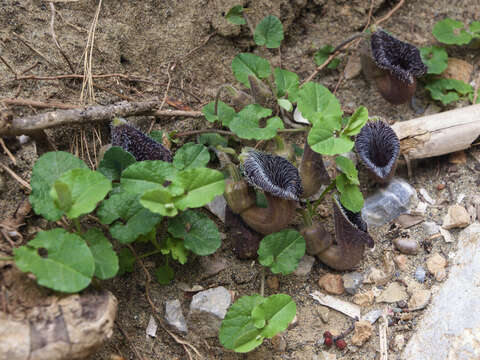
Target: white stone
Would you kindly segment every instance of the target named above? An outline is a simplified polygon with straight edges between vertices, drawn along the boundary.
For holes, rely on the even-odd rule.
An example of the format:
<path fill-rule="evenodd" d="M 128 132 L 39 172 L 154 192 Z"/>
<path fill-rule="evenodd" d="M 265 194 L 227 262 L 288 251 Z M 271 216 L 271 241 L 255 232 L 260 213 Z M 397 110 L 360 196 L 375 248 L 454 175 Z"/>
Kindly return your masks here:
<path fill-rule="evenodd" d="M 180 302 L 178 299 L 166 301 L 165 308 L 165 319 L 167 323 L 177 330 L 186 333 L 187 331 L 187 326 L 182 311 Z"/>

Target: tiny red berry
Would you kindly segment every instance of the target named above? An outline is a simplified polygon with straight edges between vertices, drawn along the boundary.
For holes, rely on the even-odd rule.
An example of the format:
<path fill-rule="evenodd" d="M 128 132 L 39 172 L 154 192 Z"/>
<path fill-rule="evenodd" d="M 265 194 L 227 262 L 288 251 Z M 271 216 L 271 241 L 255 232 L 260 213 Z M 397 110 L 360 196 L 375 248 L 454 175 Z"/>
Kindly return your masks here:
<path fill-rule="evenodd" d="M 324 345 L 328 347 L 332 346 L 333 342 L 332 338 L 330 337 L 325 337 L 324 340 Z"/>
<path fill-rule="evenodd" d="M 347 346 L 346 342 L 342 339 L 339 339 L 335 341 L 335 345 L 336 345 L 338 349 L 342 350 Z"/>
<path fill-rule="evenodd" d="M 323 335 L 324 338 L 331 338 L 334 336 L 330 333 L 332 332 L 326 331 L 325 331 Z"/>

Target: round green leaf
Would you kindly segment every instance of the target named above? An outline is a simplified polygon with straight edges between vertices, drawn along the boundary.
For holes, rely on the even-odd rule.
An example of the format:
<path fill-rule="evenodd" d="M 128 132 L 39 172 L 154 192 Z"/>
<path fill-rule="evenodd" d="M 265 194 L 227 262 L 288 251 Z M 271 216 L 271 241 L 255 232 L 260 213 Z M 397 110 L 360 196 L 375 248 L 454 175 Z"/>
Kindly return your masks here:
<path fill-rule="evenodd" d="M 158 282 L 163 285 L 168 285 L 174 278 L 174 272 L 172 268 L 167 264 L 158 267 L 155 272 L 155 277 Z"/>
<path fill-rule="evenodd" d="M 257 45 L 264 45 L 268 48 L 276 48 L 280 47 L 281 42 L 284 38 L 282 22 L 274 15 L 269 15 L 260 21 L 260 22 L 255 29 L 254 34 L 254 40 Z"/>
<path fill-rule="evenodd" d="M 236 113 L 234 109 L 228 105 L 221 101 L 218 101 L 217 110 L 217 114 L 215 114 L 215 102 L 211 102 L 206 105 L 202 108 L 202 112 L 208 121 L 211 122 L 220 121 L 224 126 L 228 126 L 234 117 Z"/>
<path fill-rule="evenodd" d="M 317 66 L 321 66 L 328 58 L 334 49 L 332 45 L 325 45 L 317 51 L 314 55 L 314 60 Z"/>
<path fill-rule="evenodd" d="M 326 155 L 335 155 L 348 152 L 353 148 L 354 142 L 347 136 L 334 137 L 332 131 L 326 129 L 321 126 L 314 125 L 310 131 L 307 139 L 308 143 L 315 152 Z"/>
<path fill-rule="evenodd" d="M 444 19 L 444 20 L 437 22 L 433 28 L 432 32 L 436 39 L 441 42 L 450 45 L 454 44 L 459 45 L 464 45 L 469 43 L 472 39 L 472 35 L 471 35 L 463 29 L 465 25 L 461 22 L 448 18 Z"/>
<path fill-rule="evenodd" d="M 112 181 L 119 180 L 122 173 L 127 167 L 136 162 L 135 158 L 131 153 L 127 152 L 120 147 L 114 146 L 106 151 L 103 158 L 100 162 L 98 167 L 98 171 L 104 175 Z"/>
<path fill-rule="evenodd" d="M 206 166 L 210 160 L 210 155 L 207 148 L 202 145 L 189 142 L 182 146 L 175 154 L 173 161 L 173 166 L 179 170 L 189 169 L 193 168 Z"/>
<path fill-rule="evenodd" d="M 35 238 L 26 245 L 14 250 L 15 263 L 20 270 L 24 272 L 32 272 L 37 278 L 38 284 L 59 291 L 70 293 L 77 292 L 85 288 L 90 284 L 95 268 L 95 263 L 91 251 L 83 239 L 77 235 L 69 233 L 65 229 L 58 228 L 51 230 L 39 232 Z M 46 252 L 46 254 L 39 255 L 40 251 Z"/>
<path fill-rule="evenodd" d="M 314 125 L 321 120 L 326 125 L 333 130 L 340 130 L 341 126 L 341 117 L 343 113 L 339 101 L 327 88 L 319 84 L 312 82 L 308 82 L 300 89 L 297 103 L 299 110 L 304 118 Z"/>
<path fill-rule="evenodd" d="M 57 204 L 65 191 L 65 184 L 68 188 L 71 195 L 71 207 L 65 212 L 68 218 L 73 219 L 93 211 L 98 203 L 105 197 L 112 188 L 111 182 L 105 176 L 98 172 L 87 169 L 73 169 L 61 175 L 55 183 L 50 194 Z M 56 191 L 63 189 L 60 194 Z M 60 188 L 60 183 L 63 183 Z"/>
<path fill-rule="evenodd" d="M 350 159 L 343 156 L 338 156 L 334 159 L 337 165 L 340 169 L 346 176 L 350 182 L 350 183 L 358 185 L 360 184 L 358 178 L 358 172 L 355 166 L 355 165 Z"/>
<path fill-rule="evenodd" d="M 267 298 L 261 303 L 255 306 L 252 312 L 252 318 L 255 323 L 260 323 L 262 319 L 267 323 L 261 330 L 261 335 L 266 338 L 271 338 L 277 334 L 287 329 L 288 326 L 294 318 L 296 314 L 296 304 L 291 298 L 291 297 L 285 294 L 275 294 L 277 295 L 272 295 Z"/>
<path fill-rule="evenodd" d="M 237 352 L 247 352 L 252 350 L 258 346 L 263 342 L 264 337 L 260 335 L 260 330 L 255 327 L 251 315 L 253 308 L 265 300 L 264 298 L 258 295 L 254 295 L 252 296 L 244 296 L 235 301 L 235 302 L 229 309 L 222 322 L 219 334 L 219 338 L 220 342 L 225 348 L 233 350 Z"/>
<path fill-rule="evenodd" d="M 228 145 L 228 140 L 224 137 L 216 133 L 208 133 L 204 134 L 198 135 L 197 142 L 203 145 L 216 147 L 218 146 L 227 147 Z"/>
<path fill-rule="evenodd" d="M 343 129 L 343 134 L 350 136 L 357 135 L 361 130 L 368 120 L 368 110 L 364 106 L 360 106 L 355 112 L 348 120 L 347 124 L 344 130 Z"/>
<path fill-rule="evenodd" d="M 279 99 L 277 100 L 279 105 L 280 106 L 287 111 L 292 111 L 293 107 L 292 103 L 289 100 L 285 99 Z"/>
<path fill-rule="evenodd" d="M 184 239 L 184 247 L 198 255 L 208 255 L 213 253 L 221 246 L 221 240 L 219 231 L 215 223 L 204 214 L 193 210 L 188 210 L 173 218 L 169 223 L 168 232 L 176 238 Z"/>
<path fill-rule="evenodd" d="M 119 259 L 119 268 L 118 275 L 122 275 L 126 273 L 127 272 L 133 272 L 133 266 L 136 260 L 134 256 L 128 248 L 125 247 L 120 250 L 118 257 Z"/>
<path fill-rule="evenodd" d="M 441 47 L 435 46 L 428 47 L 424 47 L 420 48 L 420 53 L 422 61 L 428 68 L 427 74 L 440 74 L 447 68 L 448 64 L 448 55 L 445 49 Z"/>
<path fill-rule="evenodd" d="M 87 241 L 95 262 L 95 270 L 94 275 L 98 278 L 103 280 L 111 278 L 115 276 L 119 269 L 119 260 L 110 242 L 103 234 L 100 230 L 91 228 L 87 232 L 81 236 Z"/>
<path fill-rule="evenodd" d="M 51 221 L 57 221 L 64 212 L 55 206 L 54 201 L 50 195 L 50 191 L 53 184 L 63 173 L 73 169 L 79 168 L 88 169 L 85 163 L 76 157 L 66 152 L 60 151 L 55 152 L 49 152 L 41 156 L 36 162 L 33 168 L 30 182 L 32 190 L 29 200 L 36 214 L 41 215 Z"/>
<path fill-rule="evenodd" d="M 444 106 L 451 102 L 455 101 L 459 99 L 459 95 L 465 95 L 469 94 L 473 92 L 473 88 L 471 85 L 467 84 L 462 81 L 453 79 L 445 79 L 444 78 L 429 81 L 425 87 L 430 93 L 433 99 L 441 101 Z"/>
<path fill-rule="evenodd" d="M 246 139 L 266 140 L 272 138 L 277 134 L 277 130 L 284 127 L 282 120 L 278 117 L 273 117 L 267 120 L 265 127 L 261 128 L 259 125 L 259 121 L 263 118 L 271 115 L 272 111 L 257 104 L 252 104 L 247 106 L 239 112 L 229 126 L 231 131 L 241 138 Z"/>
<path fill-rule="evenodd" d="M 228 21 L 236 25 L 242 25 L 246 24 L 246 20 L 244 19 L 242 14 L 243 14 L 244 9 L 242 5 L 239 5 L 232 7 L 227 13 L 225 17 Z"/>
<path fill-rule="evenodd" d="M 250 53 L 240 53 L 234 57 L 231 65 L 233 73 L 236 79 L 243 84 L 248 88 L 250 88 L 250 84 L 248 78 L 249 74 L 261 79 L 265 78 L 271 75 L 271 70 L 270 63 L 266 60 L 254 54 Z"/>
<path fill-rule="evenodd" d="M 299 262 L 305 253 L 305 241 L 302 235 L 297 230 L 287 229 L 279 232 L 268 235 L 261 240 L 259 248 L 257 252 L 259 256 L 258 260 L 260 264 L 270 267 L 272 273 L 281 273 L 284 275 L 288 274 L 294 271 L 298 265 Z"/>
<path fill-rule="evenodd" d="M 128 192 L 138 194 L 142 194 L 148 190 L 154 189 L 162 186 L 166 180 L 172 181 L 178 171 L 171 163 L 158 160 L 153 161 L 146 161 L 138 162 L 130 166 L 122 173 L 121 184 L 123 189 Z"/>
<path fill-rule="evenodd" d="M 140 201 L 141 205 L 153 212 L 166 216 L 172 217 L 178 214 L 178 211 L 173 201 L 173 197 L 171 193 L 166 189 L 162 188 L 157 188 L 146 192 L 141 196 Z"/>
<path fill-rule="evenodd" d="M 207 168 L 193 168 L 193 169 L 180 171 L 174 181 L 175 185 L 184 189 L 185 193 L 174 198 L 174 203 L 177 209 L 182 210 L 189 208 L 194 208 L 201 207 L 213 200 L 215 196 L 223 194 L 225 187 L 225 181 L 224 176 L 220 171 Z"/>
<path fill-rule="evenodd" d="M 288 99 L 292 102 L 296 102 L 297 100 L 299 89 L 299 79 L 297 74 L 277 67 L 274 70 L 274 74 L 275 82 L 277 89 L 277 97 L 282 97 L 288 94 Z"/>
<path fill-rule="evenodd" d="M 335 181 L 337 190 L 340 192 L 340 201 L 344 207 L 353 212 L 359 212 L 363 207 L 364 201 L 363 196 L 358 185 L 352 184 L 344 173 L 336 177 Z"/>

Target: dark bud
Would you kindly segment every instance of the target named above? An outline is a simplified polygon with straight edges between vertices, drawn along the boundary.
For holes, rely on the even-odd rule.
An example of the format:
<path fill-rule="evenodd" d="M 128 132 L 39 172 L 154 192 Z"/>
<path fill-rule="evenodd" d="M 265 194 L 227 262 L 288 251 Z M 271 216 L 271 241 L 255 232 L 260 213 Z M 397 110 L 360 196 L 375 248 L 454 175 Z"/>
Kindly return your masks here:
<path fill-rule="evenodd" d="M 347 346 L 346 342 L 342 339 L 339 339 L 335 341 L 335 343 L 336 347 L 340 350 L 342 350 Z"/>
<path fill-rule="evenodd" d="M 400 151 L 400 142 L 397 136 L 391 127 L 386 123 L 382 121 L 374 121 L 366 124 L 357 136 L 355 142 L 355 148 L 362 162 L 371 173 L 376 180 L 381 183 L 386 183 L 391 179 L 395 171 Z"/>
<path fill-rule="evenodd" d="M 250 150 L 245 160 L 243 166 L 244 173 L 247 180 L 250 184 L 276 197 L 292 200 L 298 200 L 302 192 L 301 178 L 296 167 L 292 165 L 289 161 L 282 157 Z"/>
<path fill-rule="evenodd" d="M 133 155 L 137 161 L 152 160 L 160 160 L 168 162 L 172 162 L 173 158 L 171 152 L 162 145 L 126 122 L 125 119 L 115 118 L 112 123 L 111 133 L 112 137 L 112 146 L 119 146 L 126 151 Z"/>

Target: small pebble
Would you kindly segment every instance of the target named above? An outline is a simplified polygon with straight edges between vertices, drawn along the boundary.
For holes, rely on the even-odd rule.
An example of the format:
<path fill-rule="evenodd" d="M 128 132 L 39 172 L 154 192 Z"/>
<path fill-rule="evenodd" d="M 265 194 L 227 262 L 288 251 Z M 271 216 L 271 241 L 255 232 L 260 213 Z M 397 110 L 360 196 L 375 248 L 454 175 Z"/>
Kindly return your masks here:
<path fill-rule="evenodd" d="M 435 254 L 428 258 L 426 262 L 427 268 L 428 269 L 430 273 L 432 273 L 437 281 L 443 281 L 446 277 L 446 272 L 445 268 L 447 264 L 447 262 L 445 258 L 436 252 Z"/>
<path fill-rule="evenodd" d="M 277 290 L 279 287 L 279 281 L 277 276 L 269 276 L 268 278 L 267 276 L 266 282 L 268 287 L 273 290 Z"/>
<path fill-rule="evenodd" d="M 405 254 L 412 255 L 418 253 L 419 247 L 417 241 L 413 239 L 409 238 L 397 238 L 393 240 L 393 243 L 396 249 Z"/>
<path fill-rule="evenodd" d="M 344 291 L 343 280 L 341 275 L 333 274 L 326 274 L 320 278 L 318 282 L 319 286 L 323 289 L 329 294 L 335 295 L 339 295 L 343 294 Z"/>
<path fill-rule="evenodd" d="M 343 284 L 346 292 L 351 295 L 355 295 L 360 286 L 362 285 L 363 281 L 363 274 L 362 274 L 358 272 L 353 272 L 351 273 L 347 273 L 343 275 Z"/>
<path fill-rule="evenodd" d="M 445 184 L 441 183 L 437 185 L 437 190 L 441 191 L 441 190 L 445 189 L 446 185 L 445 187 Z"/>
<path fill-rule="evenodd" d="M 426 273 L 425 269 L 422 267 L 420 266 L 416 268 L 415 273 L 414 275 L 416 280 L 421 283 L 422 283 L 425 281 Z"/>
<path fill-rule="evenodd" d="M 272 339 L 272 343 L 273 347 L 276 352 L 281 353 L 285 352 L 287 344 L 286 343 L 285 339 L 282 334 L 276 334 Z"/>

